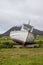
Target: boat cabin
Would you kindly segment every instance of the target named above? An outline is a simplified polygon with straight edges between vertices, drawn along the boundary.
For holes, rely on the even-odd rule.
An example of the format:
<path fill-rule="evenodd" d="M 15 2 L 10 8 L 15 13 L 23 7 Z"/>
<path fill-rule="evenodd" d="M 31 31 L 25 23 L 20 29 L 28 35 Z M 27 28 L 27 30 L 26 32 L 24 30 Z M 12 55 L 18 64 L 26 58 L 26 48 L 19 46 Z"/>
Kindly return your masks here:
<path fill-rule="evenodd" d="M 28 24 L 23 24 L 21 30 L 32 32 L 33 30 L 33 26 L 32 26 Z"/>

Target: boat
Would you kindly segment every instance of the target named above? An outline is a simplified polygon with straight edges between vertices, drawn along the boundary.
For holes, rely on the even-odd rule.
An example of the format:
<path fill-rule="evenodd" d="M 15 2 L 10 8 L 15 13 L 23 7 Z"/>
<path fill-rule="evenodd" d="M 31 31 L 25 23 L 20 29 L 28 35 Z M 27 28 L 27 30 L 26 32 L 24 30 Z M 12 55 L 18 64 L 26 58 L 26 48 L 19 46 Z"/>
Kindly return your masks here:
<path fill-rule="evenodd" d="M 33 32 L 32 34 L 34 27 L 32 26 L 28 23 L 29 24 L 23 24 L 21 28 L 21 30 L 17 31 L 18 30 L 14 31 L 11 31 L 10 34 L 10 38 L 17 43 L 25 45 L 26 44 L 30 44 L 34 42 L 34 37 L 35 39 Z"/>

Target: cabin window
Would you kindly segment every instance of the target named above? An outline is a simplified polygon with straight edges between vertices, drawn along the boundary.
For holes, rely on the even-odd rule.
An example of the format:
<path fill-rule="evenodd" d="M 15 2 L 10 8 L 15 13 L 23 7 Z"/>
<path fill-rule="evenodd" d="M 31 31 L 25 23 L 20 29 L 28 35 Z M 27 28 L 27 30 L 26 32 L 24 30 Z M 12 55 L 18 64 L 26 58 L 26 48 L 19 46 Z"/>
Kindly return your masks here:
<path fill-rule="evenodd" d="M 30 27 L 24 26 L 23 29 L 30 31 L 32 29 Z"/>

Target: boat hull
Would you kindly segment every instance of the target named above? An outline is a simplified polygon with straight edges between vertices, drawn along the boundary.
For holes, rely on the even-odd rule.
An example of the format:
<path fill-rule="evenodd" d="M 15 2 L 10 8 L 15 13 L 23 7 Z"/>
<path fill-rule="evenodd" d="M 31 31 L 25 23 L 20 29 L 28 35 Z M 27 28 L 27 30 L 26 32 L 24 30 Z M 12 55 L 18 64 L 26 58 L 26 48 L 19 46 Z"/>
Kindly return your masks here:
<path fill-rule="evenodd" d="M 31 43 L 33 43 L 34 39 L 34 35 L 33 34 L 28 32 L 29 31 L 15 31 L 10 33 L 10 38 L 14 41 L 20 44 Z"/>

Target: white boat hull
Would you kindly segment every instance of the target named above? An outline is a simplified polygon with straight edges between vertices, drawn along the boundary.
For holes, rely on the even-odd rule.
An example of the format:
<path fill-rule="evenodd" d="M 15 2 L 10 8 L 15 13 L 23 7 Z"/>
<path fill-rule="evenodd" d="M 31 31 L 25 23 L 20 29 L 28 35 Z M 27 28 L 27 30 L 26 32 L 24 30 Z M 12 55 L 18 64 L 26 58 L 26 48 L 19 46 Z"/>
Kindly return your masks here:
<path fill-rule="evenodd" d="M 10 32 L 10 38 L 16 42 L 19 43 L 19 42 L 25 44 L 26 42 L 29 43 L 33 43 L 34 39 L 34 35 L 33 34 L 28 32 L 29 31 L 12 31 L 14 32 Z"/>

